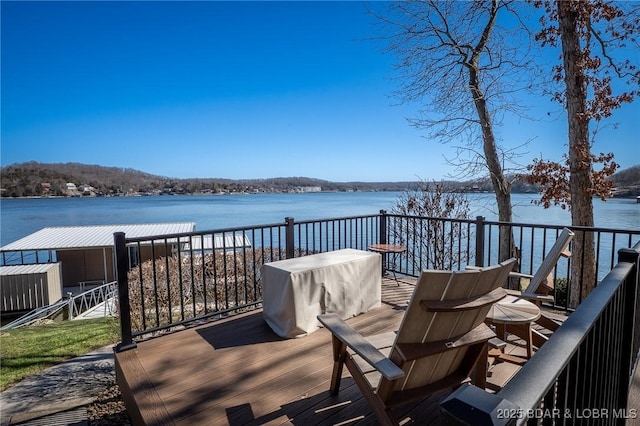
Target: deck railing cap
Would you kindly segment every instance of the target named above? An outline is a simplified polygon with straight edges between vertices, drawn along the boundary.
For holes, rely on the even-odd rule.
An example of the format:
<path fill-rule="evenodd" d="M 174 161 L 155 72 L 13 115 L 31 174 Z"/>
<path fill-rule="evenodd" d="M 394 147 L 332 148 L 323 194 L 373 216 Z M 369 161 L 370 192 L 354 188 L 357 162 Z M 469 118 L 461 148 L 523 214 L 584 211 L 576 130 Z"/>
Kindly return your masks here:
<path fill-rule="evenodd" d="M 480 426 L 489 425 L 513 425 L 518 414 L 521 411 L 519 407 L 511 402 L 496 395 L 488 393 L 477 387 L 469 384 L 462 386 L 452 393 L 440 404 L 441 416 L 442 425 L 476 425 Z"/>

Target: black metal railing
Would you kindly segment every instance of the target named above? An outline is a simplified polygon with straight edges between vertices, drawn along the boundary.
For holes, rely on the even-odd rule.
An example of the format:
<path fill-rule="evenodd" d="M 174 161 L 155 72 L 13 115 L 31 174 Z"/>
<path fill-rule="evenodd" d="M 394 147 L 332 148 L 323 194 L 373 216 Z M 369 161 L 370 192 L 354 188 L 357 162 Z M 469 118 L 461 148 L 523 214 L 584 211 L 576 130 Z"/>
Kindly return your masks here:
<path fill-rule="evenodd" d="M 380 242 L 381 238 L 380 226 L 382 215 L 370 215 L 368 216 L 346 217 L 321 220 L 313 220 L 294 222 L 293 218 L 287 218 L 288 233 L 291 237 L 290 246 L 295 248 L 287 252 L 288 257 L 293 257 L 297 255 L 305 255 L 348 248 L 366 250 L 369 245 Z M 298 254 L 293 252 L 299 250 Z"/>
<path fill-rule="evenodd" d="M 495 395 L 470 385 L 459 389 L 440 404 L 446 424 L 623 424 L 627 418 L 638 416 L 637 408 L 627 407 L 630 388 L 634 371 L 637 366 L 640 347 L 640 287 L 639 282 L 640 242 L 632 248 L 618 250 L 618 262 L 594 290 L 511 380 Z"/>
<path fill-rule="evenodd" d="M 287 217 L 283 223 L 139 238 L 130 238 L 116 233 L 115 240 L 123 348 L 132 346 L 133 339 L 201 320 L 259 306 L 262 299 L 260 268 L 267 262 L 346 248 L 366 250 L 369 245 L 380 243 L 402 244 L 408 249 L 394 261 L 394 273 L 417 277 L 422 269 L 462 269 L 468 265 L 482 266 L 498 261 L 500 233 L 507 229 L 518 250 L 521 272 L 534 271 L 559 233 L 562 227 L 485 221 L 482 217 L 470 220 L 462 220 L 391 215 L 383 211 L 376 215 L 297 221 Z M 640 230 L 578 229 L 598 236 L 597 261 L 600 269 L 606 269 L 615 250 L 640 240 Z M 570 287 L 568 261 L 561 261 L 556 269 L 556 283 L 563 284 L 566 292 Z M 556 304 L 566 307 L 566 301 Z"/>
<path fill-rule="evenodd" d="M 224 315 L 228 312 L 257 306 L 261 302 L 260 267 L 265 263 L 287 258 L 287 250 L 294 250 L 292 245 L 287 245 L 287 223 L 249 227 L 157 236 L 146 238 L 128 238 L 122 233 L 115 234 L 115 238 L 122 331 L 122 344 L 126 347 L 132 345 L 134 337 L 176 327 L 215 315 Z"/>
<path fill-rule="evenodd" d="M 395 264 L 397 268 L 394 272 L 416 277 L 424 269 L 444 269 L 449 270 L 462 269 L 468 265 L 483 266 L 494 264 L 513 256 L 518 257 L 518 271 L 532 275 L 544 259 L 547 252 L 555 242 L 564 227 L 560 226 L 519 223 L 510 223 L 487 221 L 481 216 L 473 220 L 462 220 L 422 217 L 391 215 L 380 212 L 386 224 L 386 241 L 407 246 L 407 251 L 400 255 Z M 640 230 L 626 230 L 602 228 L 570 227 L 576 236 L 571 244 L 571 249 L 581 253 L 586 250 L 578 250 L 578 240 L 584 244 L 585 235 L 593 236 L 596 274 L 590 286 L 595 287 L 614 266 L 616 253 L 619 249 L 631 247 L 640 240 Z M 554 278 L 556 293 L 555 307 L 569 310 L 572 287 L 583 288 L 584 277 L 578 277 L 576 283 L 572 282 L 571 271 L 571 263 L 577 260 L 570 258 L 561 258 L 554 270 Z M 501 253 L 501 247 L 513 247 L 515 253 Z M 500 244 L 506 239 L 506 244 Z"/>

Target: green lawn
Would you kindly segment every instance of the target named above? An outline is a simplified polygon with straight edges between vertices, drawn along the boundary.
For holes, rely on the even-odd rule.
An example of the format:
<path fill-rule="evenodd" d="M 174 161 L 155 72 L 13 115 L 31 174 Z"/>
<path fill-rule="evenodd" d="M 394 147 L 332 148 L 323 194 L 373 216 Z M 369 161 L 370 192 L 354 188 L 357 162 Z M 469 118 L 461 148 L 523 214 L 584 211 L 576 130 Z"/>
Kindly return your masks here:
<path fill-rule="evenodd" d="M 116 318 L 101 318 L 97 319 L 59 322 L 44 325 L 24 327 L 13 330 L 3 331 L 0 337 L 0 391 L 28 376 L 39 372 L 64 360 L 85 354 L 90 351 L 119 341 L 119 324 Z"/>

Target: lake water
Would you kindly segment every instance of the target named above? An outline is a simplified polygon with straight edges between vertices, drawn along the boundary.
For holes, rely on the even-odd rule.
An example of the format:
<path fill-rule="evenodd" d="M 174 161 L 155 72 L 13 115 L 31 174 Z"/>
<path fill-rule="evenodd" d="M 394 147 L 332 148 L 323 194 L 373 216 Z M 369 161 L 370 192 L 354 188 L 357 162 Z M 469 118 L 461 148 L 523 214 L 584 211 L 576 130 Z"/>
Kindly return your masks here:
<path fill-rule="evenodd" d="M 283 222 L 286 216 L 301 220 L 376 214 L 382 209 L 390 211 L 402 194 L 398 192 L 341 192 L 327 193 L 175 196 L 80 198 L 0 199 L 0 229 L 2 246 L 46 227 L 62 226 L 155 223 L 166 222 L 195 222 L 197 231 Z M 597 227 L 640 230 L 640 205 L 633 199 L 614 199 L 604 202 L 594 199 L 595 222 Z M 533 196 L 528 194 L 513 194 L 514 212 L 514 222 L 554 225 L 571 225 L 570 213 L 558 207 L 547 209 L 531 204 Z M 471 217 L 481 215 L 491 221 L 497 218 L 494 194 L 470 194 L 471 207 Z"/>

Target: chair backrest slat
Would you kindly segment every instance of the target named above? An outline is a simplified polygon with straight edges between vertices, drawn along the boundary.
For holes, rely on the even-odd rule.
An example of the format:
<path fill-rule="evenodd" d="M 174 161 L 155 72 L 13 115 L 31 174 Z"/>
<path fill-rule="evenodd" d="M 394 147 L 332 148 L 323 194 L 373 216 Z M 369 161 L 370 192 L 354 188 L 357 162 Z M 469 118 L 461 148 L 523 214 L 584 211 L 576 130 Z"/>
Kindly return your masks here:
<path fill-rule="evenodd" d="M 523 291 L 523 295 L 533 296 L 539 293 L 540 286 L 547 282 L 548 278 L 552 273 L 558 262 L 561 256 L 570 256 L 570 252 L 568 250 L 569 245 L 574 236 L 573 232 L 567 228 L 564 228 L 554 244 L 545 257 L 542 263 L 533 276 L 527 288 Z M 549 282 L 548 286 L 552 287 Z"/>

